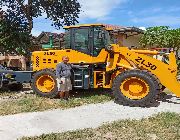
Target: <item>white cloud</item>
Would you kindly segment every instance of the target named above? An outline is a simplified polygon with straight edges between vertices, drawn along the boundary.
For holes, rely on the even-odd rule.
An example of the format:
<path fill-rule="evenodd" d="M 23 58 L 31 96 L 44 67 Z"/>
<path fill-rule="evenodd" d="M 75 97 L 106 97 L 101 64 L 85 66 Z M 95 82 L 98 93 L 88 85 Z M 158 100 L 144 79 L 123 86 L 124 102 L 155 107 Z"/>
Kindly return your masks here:
<path fill-rule="evenodd" d="M 24 4 L 28 4 L 28 0 L 25 0 L 24 3 Z"/>
<path fill-rule="evenodd" d="M 134 11 L 132 15 L 134 16 L 135 15 L 143 16 L 144 15 L 148 15 L 157 14 L 161 12 L 164 12 L 162 8 L 158 7 L 150 7 L 152 8 L 148 8 L 137 11 Z"/>
<path fill-rule="evenodd" d="M 173 13 L 178 13 L 176 12 L 180 11 L 180 7 L 174 6 L 175 7 L 171 6 L 173 7 L 153 7 L 140 10 L 135 12 L 136 11 L 129 11 L 128 14 L 131 19 L 130 21 L 136 24 L 140 24 L 150 26 L 158 26 L 163 25 L 172 26 L 176 26 L 180 24 L 180 16 L 179 16 L 176 14 Z M 164 10 L 165 9 L 167 10 Z"/>
<path fill-rule="evenodd" d="M 3 6 L 1 7 L 3 11 L 7 11 L 8 7 L 7 6 Z"/>
<path fill-rule="evenodd" d="M 162 11 L 162 8 L 158 7 L 154 8 L 153 7 L 150 11 L 155 13 L 158 12 Z"/>
<path fill-rule="evenodd" d="M 129 11 L 126 13 L 130 16 L 134 15 L 133 14 L 133 11 Z"/>
<path fill-rule="evenodd" d="M 146 29 L 145 27 L 139 27 L 139 29 L 143 30 L 147 30 Z"/>
<path fill-rule="evenodd" d="M 59 29 L 61 30 L 53 30 L 52 33 L 58 33 L 59 34 L 65 32 L 64 29 Z"/>
<path fill-rule="evenodd" d="M 79 1 L 81 5 L 81 10 L 82 10 L 80 14 L 79 22 L 81 23 L 86 22 L 86 20 L 92 19 L 97 21 L 98 22 L 106 21 L 111 19 L 110 14 L 113 10 L 121 6 L 121 4 L 122 4 L 128 1 L 129 0 L 79 0 Z M 34 20 L 34 22 L 36 25 L 40 25 L 43 22 L 45 22 L 44 18 L 48 16 L 44 13 L 43 12 L 42 16 L 37 19 Z M 35 28 L 33 28 L 32 33 L 33 35 L 38 36 L 41 32 L 42 28 L 38 26 Z M 56 30 L 51 28 L 47 30 L 50 31 L 54 33 L 61 33 L 65 31 L 63 30 Z M 48 23 L 50 24 L 50 22 L 48 19 Z M 43 20 L 40 20 L 41 19 Z"/>
<path fill-rule="evenodd" d="M 180 7 L 170 7 L 172 8 L 168 8 L 167 11 L 168 12 L 176 12 L 180 11 Z"/>
<path fill-rule="evenodd" d="M 168 26 L 176 25 L 180 24 L 180 15 L 179 17 L 177 16 L 173 16 L 161 15 L 159 16 L 154 16 L 146 17 L 142 18 L 144 17 L 140 17 L 136 18 L 138 17 L 132 19 L 131 21 L 135 23 L 143 23 L 150 24 L 154 26 L 155 24 L 155 26 L 164 25 L 170 25 Z"/>
<path fill-rule="evenodd" d="M 114 9 L 118 7 L 122 4 L 128 1 L 129 0 L 79 0 L 80 3 L 82 7 L 82 11 L 80 15 L 80 21 L 88 19 L 95 19 L 99 20 L 108 18 L 109 15 L 113 10 Z"/>
<path fill-rule="evenodd" d="M 79 21 L 81 22 L 85 20 L 92 19 L 94 19 L 98 21 L 103 20 L 101 21 L 106 20 L 108 20 L 110 18 L 109 15 L 114 9 L 121 6 L 121 4 L 125 3 L 126 2 L 130 0 L 79 0 L 79 1 L 81 5 L 81 9 L 82 11 L 80 13 L 79 18 L 80 16 Z M 38 18 L 46 18 L 47 16 L 46 12 L 45 14 L 44 12 L 41 17 Z"/>
<path fill-rule="evenodd" d="M 42 31 L 38 30 L 33 28 L 31 32 L 33 36 L 39 36 L 40 35 Z"/>

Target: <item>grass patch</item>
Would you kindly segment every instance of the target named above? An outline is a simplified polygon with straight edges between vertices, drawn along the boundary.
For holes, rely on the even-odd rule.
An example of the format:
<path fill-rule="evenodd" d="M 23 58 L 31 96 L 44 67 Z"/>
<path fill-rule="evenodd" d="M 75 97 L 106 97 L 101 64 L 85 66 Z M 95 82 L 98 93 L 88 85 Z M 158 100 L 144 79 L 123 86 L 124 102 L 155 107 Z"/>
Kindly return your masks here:
<path fill-rule="evenodd" d="M 0 90 L 0 98 L 9 97 L 16 97 L 18 95 L 17 92 L 3 91 Z"/>
<path fill-rule="evenodd" d="M 84 92 L 80 91 L 79 93 L 73 95 L 68 102 L 63 101 L 59 99 L 51 99 L 37 96 L 34 94 L 24 94 L 15 99 L 11 99 L 5 100 L 0 101 L 0 115 L 4 115 L 15 114 L 25 112 L 33 112 L 42 111 L 50 109 L 58 109 L 56 108 L 65 109 L 75 107 L 87 104 L 104 103 L 102 102 L 110 101 L 112 98 L 108 92 L 96 91 L 98 92 Z M 10 97 L 17 96 L 15 93 L 10 95 L 12 96 Z M 3 93 L 0 97 L 4 96 L 5 94 Z"/>
<path fill-rule="evenodd" d="M 106 124 L 96 129 L 85 129 L 83 130 L 71 131 L 63 133 L 55 133 L 46 135 L 44 134 L 40 136 L 34 137 L 23 137 L 22 140 L 156 140 L 154 139 L 161 140 L 179 140 L 180 138 L 180 116 L 179 114 L 171 113 L 162 113 L 155 116 L 147 119 L 137 120 L 126 120 L 115 122 L 110 124 Z"/>

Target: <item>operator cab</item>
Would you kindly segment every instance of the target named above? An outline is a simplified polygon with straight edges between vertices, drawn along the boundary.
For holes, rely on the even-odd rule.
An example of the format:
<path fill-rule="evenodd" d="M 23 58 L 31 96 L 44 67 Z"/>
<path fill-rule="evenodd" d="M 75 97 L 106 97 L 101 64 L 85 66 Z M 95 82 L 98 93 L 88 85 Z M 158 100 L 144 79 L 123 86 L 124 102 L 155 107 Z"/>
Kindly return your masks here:
<path fill-rule="evenodd" d="M 109 42 L 109 35 L 108 30 L 107 32 L 102 24 L 92 24 L 88 25 L 84 24 L 86 25 L 72 26 L 65 27 L 66 32 L 65 33 L 65 45 L 64 49 L 71 49 L 76 50 L 79 52 L 81 52 L 95 57 L 99 54 L 101 50 L 105 48 L 105 46 L 107 46 Z"/>

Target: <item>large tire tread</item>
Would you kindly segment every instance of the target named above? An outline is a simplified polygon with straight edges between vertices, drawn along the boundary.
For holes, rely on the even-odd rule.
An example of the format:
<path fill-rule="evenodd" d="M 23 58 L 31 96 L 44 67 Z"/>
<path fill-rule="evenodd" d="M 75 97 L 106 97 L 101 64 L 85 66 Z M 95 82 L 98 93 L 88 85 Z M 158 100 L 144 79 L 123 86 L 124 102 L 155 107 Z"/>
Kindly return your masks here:
<path fill-rule="evenodd" d="M 44 69 L 35 73 L 34 74 L 32 80 L 33 78 L 32 82 L 32 86 L 31 84 L 33 90 L 36 94 L 41 96 L 44 97 L 52 98 L 57 97 L 58 93 L 57 84 L 57 82 L 55 82 L 55 87 L 52 91 L 48 93 L 44 93 L 38 90 L 38 88 L 36 86 L 36 81 L 38 77 L 44 74 L 48 74 L 52 76 L 55 81 L 56 81 L 56 77 L 55 72 L 51 69 Z"/>
<path fill-rule="evenodd" d="M 113 83 L 113 88 L 112 86 L 113 94 L 117 103 L 120 104 L 127 106 L 138 107 L 147 107 L 151 106 L 156 102 L 161 89 L 160 84 L 161 86 L 161 84 L 157 77 L 150 72 L 145 70 L 128 70 L 121 73 L 121 74 L 116 77 Z M 151 85 L 149 94 L 145 97 L 143 99 L 137 100 L 133 100 L 126 97 L 122 94 L 119 88 L 122 81 L 132 76 L 137 76 L 141 78 L 145 78 L 145 80 L 148 80 Z"/>

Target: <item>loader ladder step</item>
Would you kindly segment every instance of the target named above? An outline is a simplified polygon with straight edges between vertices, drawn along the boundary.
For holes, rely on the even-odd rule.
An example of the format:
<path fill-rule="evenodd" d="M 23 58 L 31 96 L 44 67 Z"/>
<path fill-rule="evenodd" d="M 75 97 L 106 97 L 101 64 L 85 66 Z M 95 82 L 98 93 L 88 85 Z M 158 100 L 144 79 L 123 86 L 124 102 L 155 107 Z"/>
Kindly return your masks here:
<path fill-rule="evenodd" d="M 83 82 L 84 84 L 84 74 L 83 70 L 77 70 L 76 72 L 75 70 L 74 77 L 74 87 L 77 88 L 83 88 L 84 86 Z"/>

